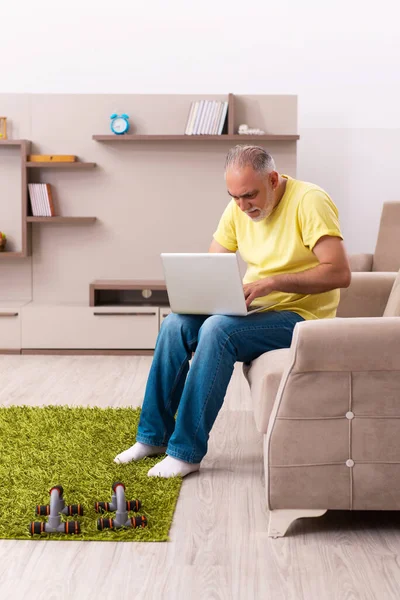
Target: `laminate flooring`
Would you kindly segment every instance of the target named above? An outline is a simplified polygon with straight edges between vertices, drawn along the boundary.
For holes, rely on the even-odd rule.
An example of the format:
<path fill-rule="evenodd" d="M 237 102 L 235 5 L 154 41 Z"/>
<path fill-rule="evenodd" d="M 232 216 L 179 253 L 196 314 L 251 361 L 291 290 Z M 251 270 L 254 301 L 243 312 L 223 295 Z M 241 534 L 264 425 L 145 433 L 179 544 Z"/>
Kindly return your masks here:
<path fill-rule="evenodd" d="M 292 525 L 286 537 L 274 540 L 267 537 L 268 512 L 266 508 L 262 456 L 262 437 L 255 428 L 249 392 L 241 371 L 241 365 L 237 365 L 222 408 L 211 433 L 208 453 L 199 472 L 184 479 L 170 534 L 171 541 L 160 543 L 115 543 L 0 540 L 0 600 L 38 599 L 93 600 L 198 600 L 326 600 L 335 599 L 389 600 L 400 599 L 400 515 L 395 512 L 360 512 L 330 511 L 320 518 L 299 520 Z M 130 356 L 4 356 L 0 357 L 0 406 L 61 404 L 96 406 L 141 406 L 152 357 Z"/>

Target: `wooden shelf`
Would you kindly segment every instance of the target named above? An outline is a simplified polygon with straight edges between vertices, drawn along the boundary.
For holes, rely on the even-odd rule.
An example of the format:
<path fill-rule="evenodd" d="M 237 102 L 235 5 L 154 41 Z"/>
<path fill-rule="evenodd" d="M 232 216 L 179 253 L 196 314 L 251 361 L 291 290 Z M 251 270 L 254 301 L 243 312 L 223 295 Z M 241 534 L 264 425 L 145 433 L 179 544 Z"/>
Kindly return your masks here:
<path fill-rule="evenodd" d="M 109 135 L 93 135 L 91 139 L 98 141 L 129 142 L 152 141 L 198 141 L 240 141 L 244 142 L 245 140 L 276 141 L 296 141 L 301 137 L 298 135 L 275 135 L 271 134 L 255 135 L 224 134 L 220 135 L 140 135 L 136 134 L 118 135 L 113 134 Z"/>
<path fill-rule="evenodd" d="M 0 252 L 0 260 L 3 259 L 9 259 L 9 258 L 13 259 L 26 258 L 26 254 L 22 253 L 24 252 L 2 251 L 4 252 Z"/>
<path fill-rule="evenodd" d="M 49 223 L 78 224 L 93 223 L 98 219 L 95 217 L 66 217 L 62 216 L 48 217 L 27 216 L 27 222 L 32 223 Z"/>
<path fill-rule="evenodd" d="M 83 162 L 79 161 L 71 162 L 62 162 L 51 161 L 47 162 L 26 162 L 26 167 L 31 168 L 51 168 L 56 169 L 54 168 L 61 169 L 89 169 L 95 167 L 97 163 L 91 162 Z"/>
<path fill-rule="evenodd" d="M 296 141 L 300 139 L 300 136 L 296 134 L 273 134 L 251 135 L 240 135 L 235 132 L 235 96 L 231 92 L 228 96 L 228 105 L 227 120 L 224 126 L 226 128 L 222 134 L 218 135 L 199 134 L 193 135 L 177 134 L 173 135 L 169 134 L 149 134 L 145 135 L 139 134 L 125 134 L 121 135 L 111 134 L 93 135 L 91 139 L 102 142 L 116 142 L 120 143 L 127 142 L 149 142 L 153 141 L 157 142 L 168 141 L 202 142 L 206 141 L 233 142 L 239 142 L 246 143 L 246 140 L 259 141 L 267 141 L 271 142 L 276 141 Z"/>
<path fill-rule="evenodd" d="M 4 145 L 5 146 L 21 146 L 26 144 L 27 142 L 27 140 L 21 140 L 5 139 L 0 139 L 0 146 Z"/>

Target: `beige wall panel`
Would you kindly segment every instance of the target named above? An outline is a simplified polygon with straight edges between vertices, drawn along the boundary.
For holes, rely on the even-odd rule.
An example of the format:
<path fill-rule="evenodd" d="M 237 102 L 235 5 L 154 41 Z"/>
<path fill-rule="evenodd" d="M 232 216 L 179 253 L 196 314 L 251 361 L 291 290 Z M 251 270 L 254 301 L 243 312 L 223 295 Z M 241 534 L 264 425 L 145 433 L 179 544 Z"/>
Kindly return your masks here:
<path fill-rule="evenodd" d="M 21 259 L 1 259 L 0 264 L 0 276 L 1 280 L 0 291 L 0 301 L 6 302 L 11 301 L 30 301 L 32 296 L 32 257 Z"/>
<path fill-rule="evenodd" d="M 235 95 L 235 134 L 240 124 L 247 124 L 249 127 L 262 129 L 266 134 L 287 134 L 285 135 L 297 134 L 297 96 L 293 95 Z"/>
<path fill-rule="evenodd" d="M 31 108 L 32 94 L 0 94 L 0 116 L 4 116 L 7 117 L 7 135 L 8 139 L 31 139 Z"/>

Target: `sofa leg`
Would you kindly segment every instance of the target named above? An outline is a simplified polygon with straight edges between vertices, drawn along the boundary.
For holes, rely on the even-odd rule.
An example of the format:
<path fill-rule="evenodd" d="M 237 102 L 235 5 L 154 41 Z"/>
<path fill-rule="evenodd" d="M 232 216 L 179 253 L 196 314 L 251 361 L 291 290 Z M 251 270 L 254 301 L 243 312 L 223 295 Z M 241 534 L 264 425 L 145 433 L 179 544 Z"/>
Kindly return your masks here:
<path fill-rule="evenodd" d="M 278 509 L 276 510 L 271 510 L 270 514 L 268 532 L 268 536 L 274 538 L 283 537 L 286 533 L 290 525 L 297 519 L 307 517 L 318 517 L 324 515 L 327 511 L 327 509 Z"/>

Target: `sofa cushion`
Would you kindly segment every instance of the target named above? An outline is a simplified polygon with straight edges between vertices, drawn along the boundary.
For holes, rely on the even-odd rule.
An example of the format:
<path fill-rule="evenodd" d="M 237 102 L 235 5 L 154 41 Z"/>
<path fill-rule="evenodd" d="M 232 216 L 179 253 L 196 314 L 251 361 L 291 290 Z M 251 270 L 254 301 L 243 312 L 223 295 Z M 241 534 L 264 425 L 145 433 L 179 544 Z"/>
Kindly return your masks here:
<path fill-rule="evenodd" d="M 391 291 L 385 310 L 383 316 L 386 317 L 400 317 L 400 271 L 399 271 L 396 278 Z"/>
<path fill-rule="evenodd" d="M 400 244 L 398 243 L 400 231 L 400 202 L 389 202 L 383 204 L 377 242 L 373 260 L 372 271 L 397 271 L 400 267 Z"/>
<path fill-rule="evenodd" d="M 350 267 L 352 272 L 372 272 L 373 254 L 368 254 L 362 253 L 364 254 L 357 254 L 349 255 L 349 261 Z"/>
<path fill-rule="evenodd" d="M 250 385 L 256 426 L 259 432 L 263 433 L 267 433 L 268 424 L 279 386 L 283 373 L 289 364 L 290 348 L 270 351 L 263 354 L 252 362 L 249 368 L 244 367 L 244 373 Z"/>

